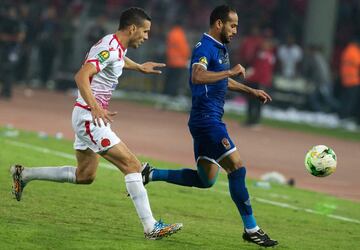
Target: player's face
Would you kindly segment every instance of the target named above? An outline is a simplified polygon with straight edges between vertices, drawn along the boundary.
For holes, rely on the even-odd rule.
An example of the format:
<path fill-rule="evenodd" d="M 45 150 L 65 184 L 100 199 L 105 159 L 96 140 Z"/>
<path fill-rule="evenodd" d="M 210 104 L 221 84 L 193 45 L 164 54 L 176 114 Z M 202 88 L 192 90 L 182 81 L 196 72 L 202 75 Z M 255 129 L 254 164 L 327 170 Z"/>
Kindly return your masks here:
<path fill-rule="evenodd" d="M 148 40 L 149 36 L 150 29 L 151 25 L 151 22 L 147 20 L 145 20 L 142 26 L 137 26 L 134 33 L 132 34 L 130 39 L 129 42 L 129 47 L 136 48 L 138 48 L 144 41 Z"/>
<path fill-rule="evenodd" d="M 222 43 L 228 43 L 232 40 L 233 36 L 235 36 L 237 32 L 238 22 L 238 17 L 236 13 L 234 12 L 230 12 L 229 15 L 229 20 L 224 23 L 220 34 L 220 38 Z"/>

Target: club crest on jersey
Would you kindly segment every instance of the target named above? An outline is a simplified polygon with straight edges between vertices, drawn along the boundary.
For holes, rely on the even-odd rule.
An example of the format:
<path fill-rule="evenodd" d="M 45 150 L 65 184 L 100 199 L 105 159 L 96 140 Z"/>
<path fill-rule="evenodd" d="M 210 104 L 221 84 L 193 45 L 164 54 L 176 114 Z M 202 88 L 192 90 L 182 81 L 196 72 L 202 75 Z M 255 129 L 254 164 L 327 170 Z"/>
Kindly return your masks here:
<path fill-rule="evenodd" d="M 202 56 L 199 60 L 199 62 L 207 66 L 208 64 L 207 58 L 203 56 L 203 58 Z"/>
<path fill-rule="evenodd" d="M 108 59 L 110 55 L 109 51 L 108 50 L 105 50 L 101 51 L 100 54 L 99 52 L 97 56 L 98 56 L 100 63 L 102 63 Z"/>
<path fill-rule="evenodd" d="M 226 150 L 230 149 L 231 145 L 228 139 L 227 138 L 223 138 L 221 142 L 222 142 L 222 145 L 226 148 L 224 149 L 228 149 Z"/>
<path fill-rule="evenodd" d="M 230 64 L 229 57 L 228 53 L 226 52 L 225 54 L 223 50 L 220 50 L 219 53 L 219 61 L 218 59 L 219 64 Z"/>
<path fill-rule="evenodd" d="M 109 139 L 107 138 L 103 138 L 101 141 L 101 143 L 102 147 L 106 147 L 110 146 L 111 143 Z"/>

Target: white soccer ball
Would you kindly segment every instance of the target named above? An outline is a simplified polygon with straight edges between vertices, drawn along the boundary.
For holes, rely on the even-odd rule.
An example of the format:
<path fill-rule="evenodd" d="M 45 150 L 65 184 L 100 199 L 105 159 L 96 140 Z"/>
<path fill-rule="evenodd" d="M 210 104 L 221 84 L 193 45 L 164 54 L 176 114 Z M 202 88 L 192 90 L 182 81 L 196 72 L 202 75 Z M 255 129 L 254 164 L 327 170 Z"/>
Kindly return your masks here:
<path fill-rule="evenodd" d="M 334 151 L 330 148 L 324 145 L 318 145 L 316 146 L 315 146 L 307 152 L 305 159 L 305 166 L 308 172 L 313 175 L 317 177 L 325 177 L 335 172 L 337 165 L 337 157 Z"/>

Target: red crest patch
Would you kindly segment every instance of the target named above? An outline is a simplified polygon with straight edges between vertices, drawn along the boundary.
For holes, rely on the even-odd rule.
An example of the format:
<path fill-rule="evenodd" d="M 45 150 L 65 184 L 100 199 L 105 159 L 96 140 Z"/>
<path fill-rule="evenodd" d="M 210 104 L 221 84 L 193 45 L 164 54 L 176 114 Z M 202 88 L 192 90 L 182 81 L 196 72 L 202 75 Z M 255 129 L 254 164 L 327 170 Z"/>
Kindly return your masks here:
<path fill-rule="evenodd" d="M 109 139 L 107 138 L 105 138 L 101 140 L 101 143 L 102 147 L 106 147 L 110 145 L 111 144 Z"/>
<path fill-rule="evenodd" d="M 231 146 L 230 143 L 227 138 L 223 138 L 221 142 L 222 142 L 222 143 L 225 148 L 226 149 L 230 149 Z"/>

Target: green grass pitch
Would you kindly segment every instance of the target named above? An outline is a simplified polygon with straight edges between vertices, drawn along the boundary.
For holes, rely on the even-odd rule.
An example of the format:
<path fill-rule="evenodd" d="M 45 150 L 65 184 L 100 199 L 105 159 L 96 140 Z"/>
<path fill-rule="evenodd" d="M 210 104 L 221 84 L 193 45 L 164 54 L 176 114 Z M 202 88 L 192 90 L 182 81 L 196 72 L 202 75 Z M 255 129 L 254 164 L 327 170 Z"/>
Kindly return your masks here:
<path fill-rule="evenodd" d="M 109 164 L 102 162 L 103 167 L 99 167 L 96 180 L 92 185 L 77 185 L 35 181 L 26 186 L 21 203 L 16 201 L 11 194 L 11 179 L 8 171 L 10 164 L 21 163 L 28 167 L 41 166 L 74 165 L 72 142 L 51 138 L 41 139 L 35 133 L 21 132 L 17 137 L 5 136 L 6 129 L 0 129 L 0 249 L 182 249 L 260 249 L 256 246 L 245 242 L 241 238 L 242 224 L 237 211 L 228 194 L 227 179 L 224 173 L 220 174 L 218 181 L 213 188 L 206 190 L 182 187 L 160 182 L 150 183 L 147 188 L 155 218 L 161 218 L 166 222 L 184 222 L 183 230 L 172 236 L 159 241 L 144 240 L 141 223 L 138 219 L 131 200 L 126 196 L 123 176 L 119 171 L 108 168 Z M 270 189 L 256 188 L 254 180 L 248 180 L 248 187 L 252 200 L 253 209 L 259 225 L 280 243 L 277 249 L 355 249 L 359 247 L 360 239 L 360 203 L 340 199 L 327 195 L 273 184 Z M 141 156 L 141 160 L 147 160 L 159 167 L 179 168 L 178 164 L 161 162 Z"/>

